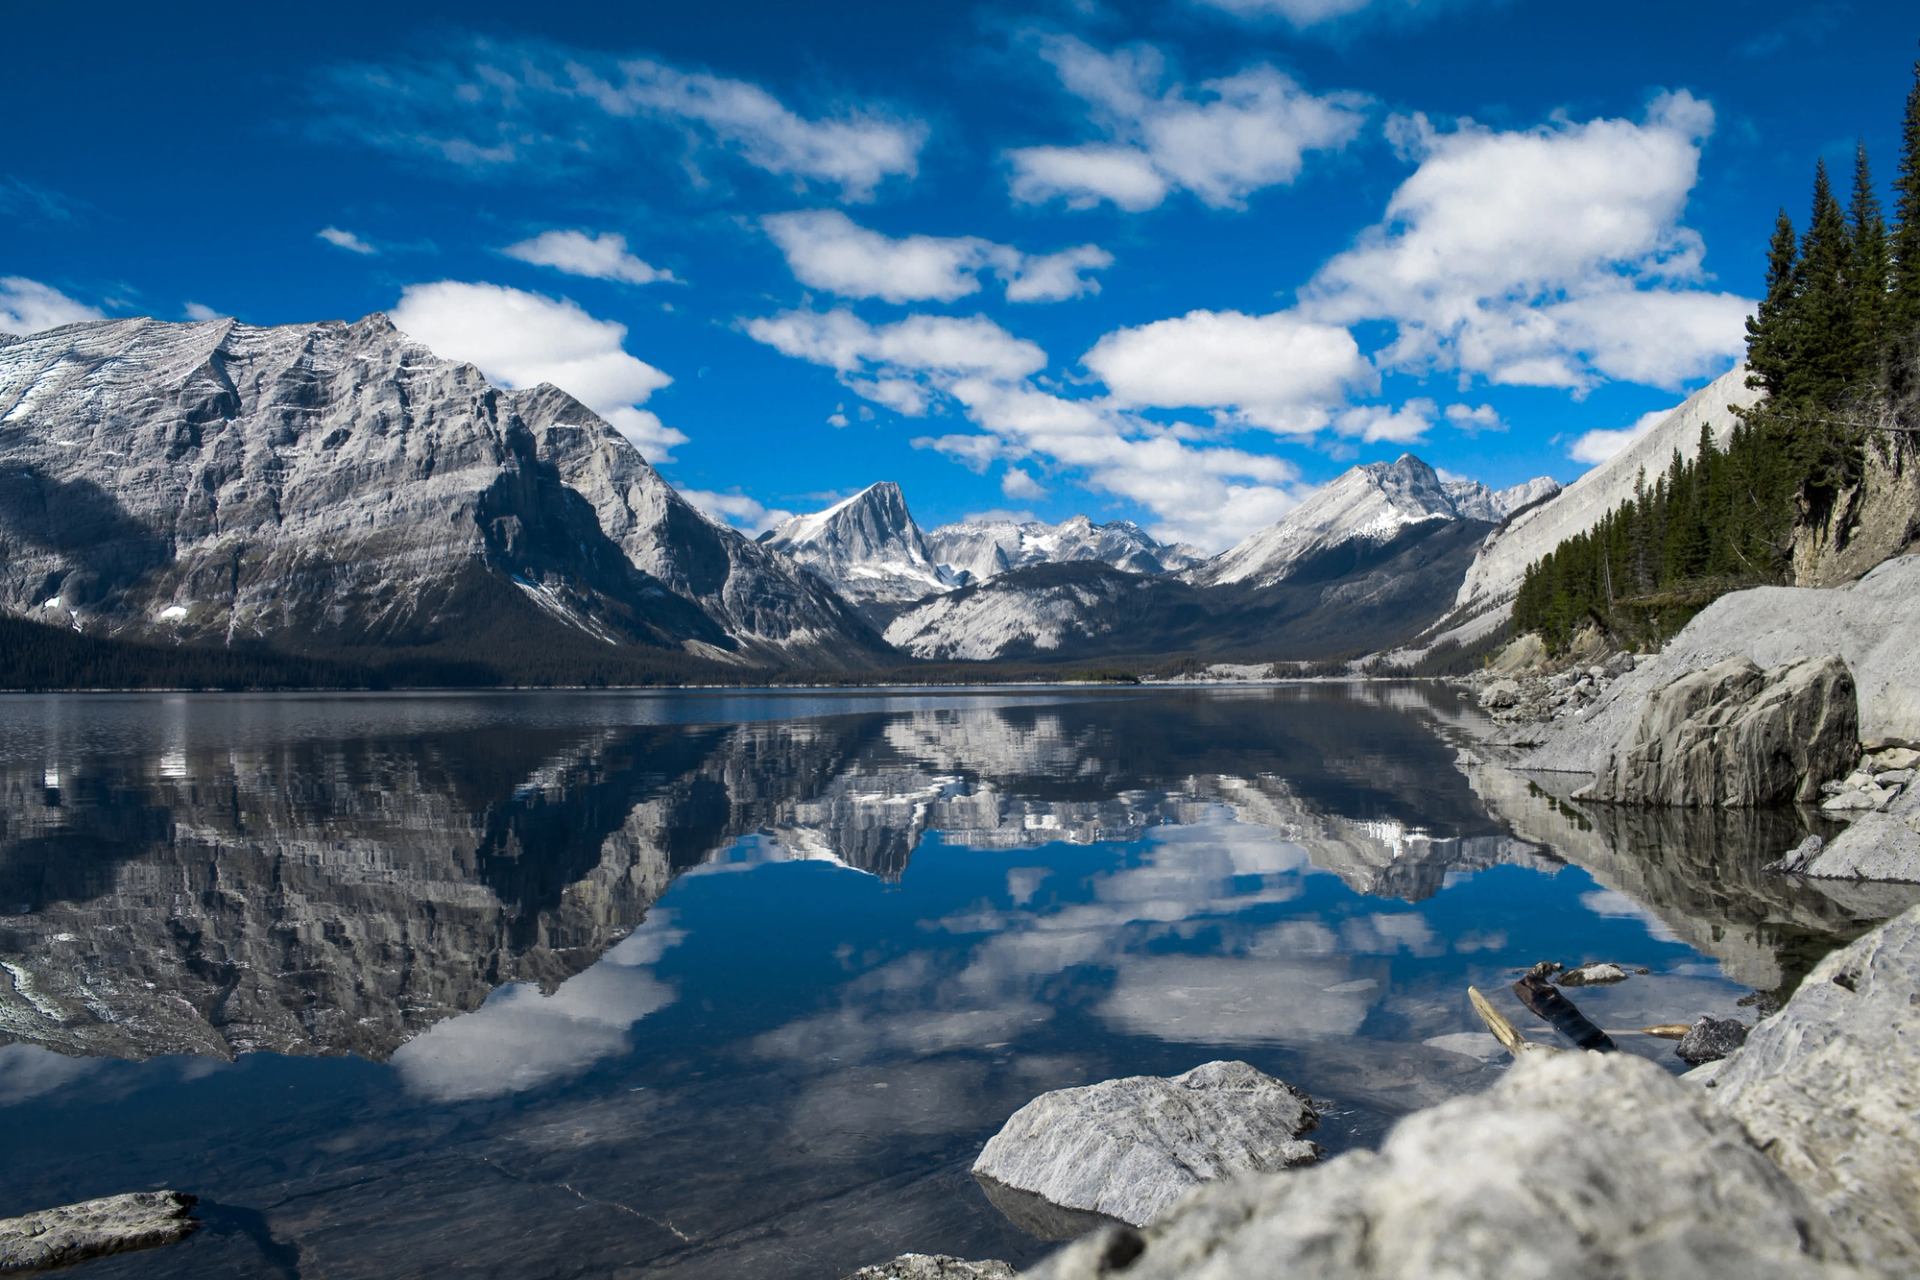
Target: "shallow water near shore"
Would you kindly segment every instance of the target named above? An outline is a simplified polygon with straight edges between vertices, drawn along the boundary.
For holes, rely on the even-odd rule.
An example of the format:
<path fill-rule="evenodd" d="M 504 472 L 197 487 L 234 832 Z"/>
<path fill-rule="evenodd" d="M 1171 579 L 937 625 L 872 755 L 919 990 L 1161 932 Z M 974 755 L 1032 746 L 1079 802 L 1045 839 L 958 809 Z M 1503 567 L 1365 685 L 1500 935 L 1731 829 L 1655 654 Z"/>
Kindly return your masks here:
<path fill-rule="evenodd" d="M 1505 986 L 1533 961 L 1608 959 L 1649 972 L 1574 996 L 1606 1028 L 1754 1013 L 1751 995 L 1784 996 L 1819 956 L 1909 901 L 1854 886 L 1810 886 L 1759 870 L 1802 834 L 1795 814 L 1680 814 L 1577 807 L 1503 771 L 1454 763 L 1477 713 L 1438 685 L 1370 685 L 1239 689 L 327 696 L 0 697 L 0 1217 L 107 1193 L 165 1185 L 201 1195 L 205 1228 L 182 1246 L 89 1265 L 104 1276 L 833 1276 L 907 1250 L 1030 1261 L 1049 1247 L 1001 1216 L 967 1171 L 1005 1116 L 1045 1089 L 1240 1057 L 1323 1100 L 1319 1140 L 1331 1153 L 1368 1145 L 1404 1112 L 1488 1085 L 1504 1065 L 1464 999 L 1473 983 L 1530 1026 Z M 1622 1035 L 1621 1046 L 1681 1069 L 1669 1042 Z"/>

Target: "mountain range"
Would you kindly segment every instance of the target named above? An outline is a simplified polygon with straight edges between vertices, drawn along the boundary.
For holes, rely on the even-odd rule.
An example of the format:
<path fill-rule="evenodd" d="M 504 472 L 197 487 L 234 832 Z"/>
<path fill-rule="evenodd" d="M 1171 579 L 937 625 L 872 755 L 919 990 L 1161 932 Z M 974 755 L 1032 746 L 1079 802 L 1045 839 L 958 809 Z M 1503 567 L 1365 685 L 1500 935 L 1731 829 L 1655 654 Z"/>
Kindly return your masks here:
<path fill-rule="evenodd" d="M 140 319 L 87 322 L 0 341 L 0 612 L 101 638 L 309 655 L 361 664 L 453 662 L 506 679 L 739 679 L 778 671 L 851 673 L 933 661 L 1068 661 L 1105 657 L 1326 658 L 1399 645 L 1450 611 L 1492 531 L 1553 509 L 1558 486 L 1545 478 L 1502 491 L 1439 473 L 1415 456 L 1350 468 L 1276 523 L 1211 560 L 1123 521 L 980 518 L 922 531 L 898 485 L 885 481 L 753 539 L 699 512 L 607 423 L 557 387 L 497 388 L 471 365 L 438 357 L 377 314 L 358 321 L 253 328 L 227 319 L 183 324 Z"/>

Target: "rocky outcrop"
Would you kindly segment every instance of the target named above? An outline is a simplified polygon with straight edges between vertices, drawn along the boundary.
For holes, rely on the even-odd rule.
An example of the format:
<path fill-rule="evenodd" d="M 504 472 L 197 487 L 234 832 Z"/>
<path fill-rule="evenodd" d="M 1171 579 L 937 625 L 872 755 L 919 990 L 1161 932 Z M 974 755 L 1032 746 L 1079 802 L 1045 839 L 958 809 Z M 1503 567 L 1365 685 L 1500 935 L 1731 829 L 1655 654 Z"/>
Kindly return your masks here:
<path fill-rule="evenodd" d="M 1056 1205 L 1144 1226 L 1195 1186 L 1236 1174 L 1298 1167 L 1318 1159 L 1318 1146 L 1300 1138 L 1318 1123 L 1318 1112 L 1304 1093 L 1241 1062 L 1210 1062 L 1173 1078 L 1130 1077 L 1042 1094 L 1015 1113 L 985 1147 L 972 1168 L 977 1177 L 1036 1195 Z"/>
<path fill-rule="evenodd" d="M 1014 1280 L 1015 1272 L 1009 1264 L 996 1260 L 968 1261 L 949 1256 L 907 1253 L 885 1263 L 864 1267 L 850 1274 L 844 1280 Z"/>
<path fill-rule="evenodd" d="M 1637 719 L 1605 758 L 1593 783 L 1574 794 L 1576 799 L 1686 806 L 1755 806 L 1790 800 L 1806 802 L 1819 798 L 1821 785 L 1848 768 L 1857 756 L 1858 714 L 1853 678 L 1839 658 L 1807 659 L 1764 672 L 1749 659 L 1736 656 L 1681 676 L 1647 695 Z"/>
<path fill-rule="evenodd" d="M 1712 1096 L 1806 1195 L 1857 1260 L 1880 1274 L 1913 1274 L 1920 1265 L 1920 1025 L 1920 910 L 1916 908 L 1820 961 L 1785 1007 L 1754 1029 L 1743 1047 L 1713 1075 Z"/>
<path fill-rule="evenodd" d="M 1420 1112 L 1399 1123 L 1377 1152 L 1352 1152 L 1311 1170 L 1235 1179 L 1200 1189 L 1144 1232 L 1110 1227 L 1068 1247 L 1026 1274 L 1034 1280 L 1234 1280 L 1248 1276 L 1311 1276 L 1318 1280 L 1378 1280 L 1433 1276 L 1552 1276 L 1559 1280 L 1651 1280 L 1679 1275 L 1740 1275 L 1750 1280 L 1855 1276 L 1842 1239 L 1821 1211 L 1704 1093 L 1631 1054 L 1526 1054 L 1490 1091 Z"/>
<path fill-rule="evenodd" d="M 0 1275 L 47 1270 L 104 1256 L 168 1244 L 184 1239 L 199 1226 L 189 1215 L 196 1198 L 171 1190 L 114 1195 L 0 1221 Z"/>
<path fill-rule="evenodd" d="M 1773 870 L 1827 880 L 1857 880 L 1920 883 L 1920 786 L 1916 786 L 1913 766 L 1920 753 L 1904 747 L 1893 747 L 1868 755 L 1854 774 L 1822 790 L 1829 793 L 1821 806 L 1828 814 L 1848 821 L 1846 829 L 1829 840 L 1813 834 L 1773 865 Z"/>
<path fill-rule="evenodd" d="M 1658 656 L 1611 684 L 1583 716 L 1553 725 L 1516 762 L 1525 770 L 1598 773 L 1608 755 L 1641 719 L 1647 697 L 1682 677 L 1738 655 L 1767 670 L 1806 658 L 1839 657 L 1851 673 L 1856 689 L 1861 740 L 1871 749 L 1890 744 L 1920 743 L 1920 646 L 1911 641 L 1920 631 L 1920 555 L 1886 561 L 1854 584 L 1828 589 L 1765 587 L 1730 593 L 1713 602 L 1667 643 Z"/>

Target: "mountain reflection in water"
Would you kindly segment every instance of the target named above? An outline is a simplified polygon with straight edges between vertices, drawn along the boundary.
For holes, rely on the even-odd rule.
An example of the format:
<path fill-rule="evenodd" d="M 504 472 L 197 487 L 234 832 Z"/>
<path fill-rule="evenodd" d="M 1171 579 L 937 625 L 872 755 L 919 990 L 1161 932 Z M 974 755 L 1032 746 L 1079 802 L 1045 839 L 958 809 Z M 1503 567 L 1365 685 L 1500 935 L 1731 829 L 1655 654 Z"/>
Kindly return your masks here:
<path fill-rule="evenodd" d="M 1440 729 L 1470 714 L 1442 689 L 1369 688 L 892 695 L 553 695 L 393 698 L 23 698 L 0 701 L 0 1144 L 0 1215 L 131 1187 L 172 1184 L 215 1201 L 207 1230 L 179 1249 L 95 1266 L 108 1274 L 599 1274 L 834 1275 L 909 1248 L 1026 1260 L 1042 1248 L 999 1216 L 965 1174 L 979 1143 L 1034 1092 L 1240 1056 L 1326 1099 L 1328 1148 L 1367 1144 L 1402 1111 L 1485 1085 L 1500 1068 L 1461 997 L 1468 981 L 1495 989 L 1533 959 L 1613 958 L 1653 972 L 1581 1001 L 1609 1027 L 1728 1013 L 1749 989 L 1784 992 L 1827 947 L 1902 903 L 1856 890 L 1823 892 L 1757 870 L 1800 835 L 1792 815 L 1659 815 L 1576 809 L 1497 769 L 1459 766 Z"/>

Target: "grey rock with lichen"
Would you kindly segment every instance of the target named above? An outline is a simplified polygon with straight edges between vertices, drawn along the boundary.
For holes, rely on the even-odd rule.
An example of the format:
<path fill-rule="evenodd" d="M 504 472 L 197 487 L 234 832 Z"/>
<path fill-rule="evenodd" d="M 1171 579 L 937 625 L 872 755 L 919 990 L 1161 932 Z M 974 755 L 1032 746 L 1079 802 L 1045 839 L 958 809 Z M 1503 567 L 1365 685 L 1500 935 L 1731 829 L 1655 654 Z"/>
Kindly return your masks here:
<path fill-rule="evenodd" d="M 1745 657 L 1733 657 L 1684 675 L 1650 693 L 1633 722 L 1604 759 L 1592 784 L 1574 794 L 1580 799 L 1687 806 L 1750 806 L 1817 798 L 1822 784 L 1848 767 L 1858 752 L 1859 718 L 1853 678 L 1839 657 L 1801 660 L 1765 671 Z"/>
<path fill-rule="evenodd" d="M 1032 1279 L 1236 1280 L 1250 1276 L 1311 1276 L 1318 1280 L 1405 1280 L 1436 1276 L 1552 1276 L 1559 1280 L 1650 1280 L 1678 1275 L 1739 1275 L 1747 1280 L 1858 1276 L 1825 1216 L 1701 1091 L 1632 1055 L 1528 1054 L 1491 1090 L 1418 1113 L 1398 1123 L 1378 1152 L 1350 1152 L 1311 1170 L 1242 1178 L 1201 1188 L 1144 1232 L 1112 1227 L 1072 1244 L 1026 1274 Z"/>
<path fill-rule="evenodd" d="M 0 1274 L 46 1270 L 113 1254 L 178 1242 L 194 1231 L 198 1224 L 188 1215 L 197 1198 L 170 1190 L 115 1195 L 0 1220 Z"/>
<path fill-rule="evenodd" d="M 1196 1185 L 1237 1174 L 1278 1170 L 1313 1163 L 1319 1147 L 1300 1138 L 1318 1123 L 1318 1113 L 1308 1096 L 1244 1062 L 1210 1062 L 1176 1077 L 1130 1077 L 1042 1094 L 1015 1113 L 986 1145 L 972 1169 L 976 1176 L 1041 1197 L 1058 1206 L 1100 1214 L 1138 1225 L 1149 1222 Z"/>

